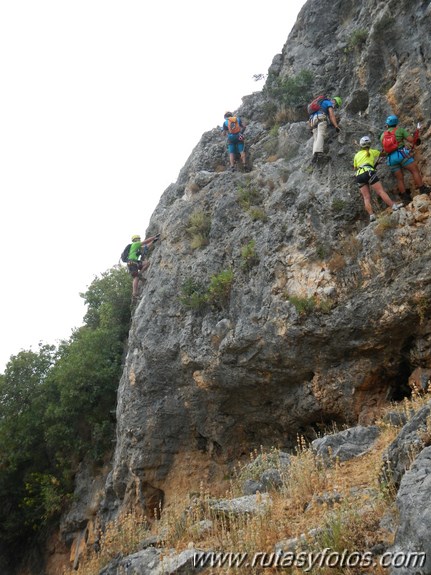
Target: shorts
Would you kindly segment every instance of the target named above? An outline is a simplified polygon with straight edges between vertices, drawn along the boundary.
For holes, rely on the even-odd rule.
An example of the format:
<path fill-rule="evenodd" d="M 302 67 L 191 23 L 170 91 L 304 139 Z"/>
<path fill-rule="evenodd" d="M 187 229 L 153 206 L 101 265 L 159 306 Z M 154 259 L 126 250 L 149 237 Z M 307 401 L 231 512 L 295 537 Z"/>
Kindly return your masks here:
<path fill-rule="evenodd" d="M 376 171 L 374 170 L 368 170 L 356 176 L 356 181 L 360 188 L 361 187 L 365 185 L 370 185 L 375 183 L 379 181 L 379 179 Z"/>
<path fill-rule="evenodd" d="M 137 261 L 129 260 L 127 263 L 129 273 L 130 273 L 133 278 L 137 277 L 142 269 L 144 265 L 145 261 Z"/>
<path fill-rule="evenodd" d="M 414 158 L 410 154 L 410 150 L 405 147 L 396 150 L 388 155 L 386 162 L 389 167 L 390 171 L 393 173 L 410 164 L 414 162 Z"/>
<path fill-rule="evenodd" d="M 228 142 L 228 150 L 230 154 L 241 154 L 244 150 L 244 142 L 237 141 L 235 142 Z"/>

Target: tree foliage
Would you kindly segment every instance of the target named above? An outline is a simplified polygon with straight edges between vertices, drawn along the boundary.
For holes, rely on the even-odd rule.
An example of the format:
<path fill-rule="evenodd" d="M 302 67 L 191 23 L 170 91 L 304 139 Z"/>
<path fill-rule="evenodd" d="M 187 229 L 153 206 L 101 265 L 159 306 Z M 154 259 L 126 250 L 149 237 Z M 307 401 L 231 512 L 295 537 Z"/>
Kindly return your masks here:
<path fill-rule="evenodd" d="M 0 547 L 7 547 L 11 552 L 62 510 L 72 493 L 74 475 L 80 462 L 86 458 L 98 463 L 110 452 L 114 435 L 116 391 L 121 371 L 123 354 L 130 321 L 130 277 L 123 268 L 116 267 L 95 278 L 85 293 L 81 294 L 88 306 L 83 326 L 76 330 L 68 341 L 63 341 L 58 347 L 40 344 L 38 351 L 22 351 L 9 359 L 4 374 L 0 374 L 0 497 L 3 503 L 0 509 Z"/>

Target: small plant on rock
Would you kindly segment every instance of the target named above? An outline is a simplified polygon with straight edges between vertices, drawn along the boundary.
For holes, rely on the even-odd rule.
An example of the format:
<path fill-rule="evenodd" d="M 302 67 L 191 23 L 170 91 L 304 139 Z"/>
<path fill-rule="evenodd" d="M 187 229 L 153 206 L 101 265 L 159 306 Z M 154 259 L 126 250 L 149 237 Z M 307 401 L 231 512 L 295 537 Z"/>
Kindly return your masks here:
<path fill-rule="evenodd" d="M 207 301 L 207 295 L 205 287 L 203 285 L 191 278 L 189 278 L 181 285 L 181 290 L 180 301 L 182 305 L 188 309 L 195 310 L 201 309 L 205 305 Z"/>
<path fill-rule="evenodd" d="M 306 103 L 312 97 L 313 73 L 309 70 L 303 69 L 296 75 L 283 78 L 273 75 L 269 75 L 265 86 L 263 90 L 265 94 L 279 103 L 289 106 L 296 106 L 300 102 Z"/>
<path fill-rule="evenodd" d="M 227 269 L 217 274 L 212 276 L 210 282 L 207 294 L 207 298 L 210 303 L 218 307 L 223 307 L 227 302 L 229 298 L 234 277 L 233 269 Z"/>
<path fill-rule="evenodd" d="M 256 252 L 255 245 L 255 240 L 252 240 L 243 246 L 241 250 L 242 268 L 243 270 L 248 271 L 258 263 L 259 259 Z"/>
<path fill-rule="evenodd" d="M 351 35 L 348 41 L 348 45 L 347 46 L 346 51 L 350 52 L 356 48 L 360 48 L 366 41 L 368 37 L 368 31 L 365 29 L 356 29 Z"/>
<path fill-rule="evenodd" d="M 204 247 L 208 244 L 208 239 L 211 226 L 211 220 L 209 214 L 202 210 L 197 210 L 192 213 L 188 221 L 188 225 L 186 231 L 191 238 L 191 247 L 194 249 L 198 249 Z"/>
<path fill-rule="evenodd" d="M 311 297 L 302 297 L 293 295 L 285 294 L 285 298 L 294 306 L 296 310 L 301 316 L 310 314 L 316 307 L 316 303 L 315 298 Z"/>
<path fill-rule="evenodd" d="M 249 183 L 245 186 L 239 186 L 237 193 L 237 199 L 240 206 L 246 211 L 247 211 L 254 205 L 261 203 L 261 198 L 258 190 Z"/>
<path fill-rule="evenodd" d="M 334 198 L 332 202 L 332 207 L 331 205 L 332 210 L 334 213 L 338 213 L 342 211 L 346 205 L 346 201 L 340 198 Z"/>
<path fill-rule="evenodd" d="M 260 221 L 265 222 L 269 219 L 266 213 L 262 208 L 256 207 L 252 207 L 248 212 L 252 221 Z"/>
<path fill-rule="evenodd" d="M 398 225 L 395 219 L 391 218 L 391 216 L 389 215 L 384 215 L 378 219 L 378 223 L 374 230 L 375 235 L 379 237 L 380 238 L 384 235 L 386 231 L 394 228 Z"/>

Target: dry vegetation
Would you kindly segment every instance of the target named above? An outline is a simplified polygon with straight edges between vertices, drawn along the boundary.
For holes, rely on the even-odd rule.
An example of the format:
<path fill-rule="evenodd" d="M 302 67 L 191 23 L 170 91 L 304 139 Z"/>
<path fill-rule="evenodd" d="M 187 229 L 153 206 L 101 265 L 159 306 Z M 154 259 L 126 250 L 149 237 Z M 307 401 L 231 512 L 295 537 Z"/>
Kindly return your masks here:
<path fill-rule="evenodd" d="M 149 525 L 144 517 L 128 515 L 108 527 L 100 539 L 100 550 L 97 554 L 91 549 L 86 559 L 74 573 L 78 575 L 96 575 L 114 556 L 130 554 L 140 549 L 140 542 L 150 536 L 159 535 L 159 547 L 175 549 L 179 552 L 187 548 L 227 552 L 247 552 L 251 555 L 257 552 L 273 553 L 275 544 L 281 541 L 309 534 L 312 529 L 319 530 L 313 537 L 307 536 L 301 546 L 303 550 L 316 552 L 326 548 L 339 552 L 363 552 L 379 544 L 388 545 L 392 543 L 393 534 L 379 526 L 383 516 L 396 517 L 395 491 L 379 481 L 383 453 L 399 432 L 399 428 L 386 424 L 381 418 L 377 423 L 382 430 L 373 450 L 362 456 L 343 463 L 337 462 L 330 468 L 322 466 L 308 446 L 301 440 L 288 468 L 278 467 L 283 483 L 281 489 L 270 491 L 270 502 L 261 513 L 240 515 L 216 513 L 211 506 L 215 499 L 203 486 L 186 501 L 172 501 L 163 510 L 160 520 Z M 230 499 L 241 496 L 244 479 L 251 479 L 269 467 L 277 467 L 280 463 L 279 452 L 274 448 L 268 452 L 252 453 L 249 460 L 259 465 L 239 465 L 225 499 Z M 254 568 L 211 568 L 205 573 L 236 573 L 259 574 L 290 573 L 297 575 L 305 573 L 303 568 L 291 569 L 259 566 Z M 430 394 L 414 393 L 412 398 L 392 407 L 390 411 L 403 411 L 408 418 L 430 399 Z M 323 575 L 359 575 L 364 569 L 354 568 L 320 567 L 308 572 Z M 378 565 L 372 572 L 376 575 L 389 572 Z M 263 496 L 256 494 L 257 500 Z"/>

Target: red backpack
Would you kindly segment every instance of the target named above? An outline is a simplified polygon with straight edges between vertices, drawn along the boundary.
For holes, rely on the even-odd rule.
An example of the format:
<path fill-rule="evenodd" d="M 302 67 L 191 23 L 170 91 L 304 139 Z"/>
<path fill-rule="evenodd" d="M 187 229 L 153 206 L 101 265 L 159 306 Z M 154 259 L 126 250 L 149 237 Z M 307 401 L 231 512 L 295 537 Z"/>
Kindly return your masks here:
<path fill-rule="evenodd" d="M 395 128 L 392 132 L 388 130 L 383 133 L 382 141 L 382 145 L 383 149 L 386 153 L 390 153 L 397 150 L 400 146 L 400 144 L 397 139 L 395 134 L 396 130 Z"/>
<path fill-rule="evenodd" d="M 321 106 L 321 103 L 326 99 L 330 99 L 325 95 L 318 95 L 309 105 L 308 103 L 307 110 L 308 114 L 311 115 L 319 110 Z"/>

